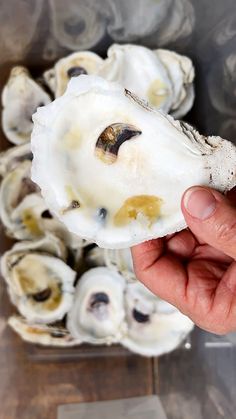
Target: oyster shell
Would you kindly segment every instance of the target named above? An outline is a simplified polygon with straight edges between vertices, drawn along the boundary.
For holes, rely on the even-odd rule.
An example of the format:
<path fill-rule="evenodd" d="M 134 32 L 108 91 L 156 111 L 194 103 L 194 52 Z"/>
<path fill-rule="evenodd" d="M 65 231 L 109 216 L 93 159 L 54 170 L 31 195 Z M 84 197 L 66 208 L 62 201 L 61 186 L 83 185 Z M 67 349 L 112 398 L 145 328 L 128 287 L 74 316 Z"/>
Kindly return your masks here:
<path fill-rule="evenodd" d="M 99 75 L 110 81 L 116 81 L 134 93 L 148 102 L 153 108 L 163 110 L 164 112 L 173 114 L 174 116 L 181 117 L 189 111 L 192 106 L 194 98 L 193 80 L 195 75 L 192 62 L 189 58 L 167 50 L 151 50 L 142 46 L 132 45 L 122 45 L 114 44 L 108 50 L 108 57 L 98 72 Z"/>
<path fill-rule="evenodd" d="M 44 108 L 40 108 L 34 116 L 34 129 L 32 137 L 32 149 L 33 153 L 32 178 L 41 188 L 44 197 L 49 207 L 71 231 L 106 248 L 126 248 L 146 240 L 164 236 L 187 227 L 180 208 L 181 197 L 187 188 L 194 185 L 208 185 L 225 193 L 236 185 L 236 149 L 233 144 L 218 137 L 203 137 L 189 125 L 176 121 L 172 118 L 150 108 L 138 98 L 116 83 L 108 82 L 98 77 L 83 75 L 70 81 L 66 94 Z"/>
<path fill-rule="evenodd" d="M 31 77 L 27 69 L 20 66 L 12 68 L 9 78 L 2 92 L 2 104 L 3 108 L 2 115 L 2 125 L 3 131 L 9 141 L 15 144 L 21 144 L 30 141 L 31 132 L 33 127 L 32 116 L 38 107 L 48 104 L 51 100 L 49 96 Z"/>
<path fill-rule="evenodd" d="M 165 67 L 172 83 L 172 101 L 171 105 L 170 114 L 176 118 L 180 118 L 184 116 L 192 107 L 195 98 L 193 83 L 195 76 L 195 72 L 192 61 L 187 57 L 176 53 L 172 51 L 162 49 L 158 49 L 154 51 Z"/>
<path fill-rule="evenodd" d="M 132 257 L 130 249 L 103 249 L 98 247 L 94 247 L 87 253 L 86 258 L 86 262 L 90 267 L 103 266 L 107 266 L 109 269 L 114 270 L 122 274 L 123 277 L 128 280 L 132 280 L 136 279 L 133 268 L 133 264 Z"/>
<path fill-rule="evenodd" d="M 30 323 L 25 319 L 20 316 L 14 315 L 8 319 L 8 323 L 11 328 L 25 341 L 30 343 L 39 344 L 44 346 L 63 347 L 71 347 L 77 345 L 81 343 L 78 339 L 74 339 L 70 334 L 67 329 L 57 326 L 50 326 L 42 324 L 34 324 Z"/>
<path fill-rule="evenodd" d="M 65 92 L 67 85 L 69 81 L 72 77 L 76 77 L 82 74 L 96 74 L 103 61 L 98 55 L 93 52 L 87 51 L 73 53 L 66 57 L 61 59 L 56 63 L 54 76 L 55 80 L 52 79 L 51 84 L 54 89 L 56 97 L 61 96 Z"/>
<path fill-rule="evenodd" d="M 32 160 L 32 155 L 31 150 L 30 143 L 26 143 L 21 145 L 12 147 L 0 153 L 0 176 L 3 177 L 9 172 L 16 168 L 18 164 L 25 160 Z"/>
<path fill-rule="evenodd" d="M 54 95 L 55 97 L 56 87 L 56 80 L 55 69 L 54 67 L 45 71 L 42 76 L 44 81 Z"/>
<path fill-rule="evenodd" d="M 165 67 L 154 52 L 145 47 L 130 44 L 124 45 L 113 44 L 107 51 L 108 58 L 106 59 L 98 72 L 99 75 L 109 81 L 119 82 L 120 84 L 148 102 L 152 106 L 157 109 L 161 109 L 165 112 L 168 113 L 171 108 L 172 98 L 172 84 Z"/>
<path fill-rule="evenodd" d="M 162 23 L 165 18 L 172 0 L 158 0 L 160 1 L 152 0 L 108 0 L 108 4 L 110 7 L 110 17 L 107 28 L 109 34 L 115 41 L 124 42 L 133 42 L 145 36 L 152 34 Z"/>
<path fill-rule="evenodd" d="M 124 291 L 125 287 L 125 281 L 123 277 L 117 273 L 106 268 L 99 267 L 88 270 L 80 279 L 76 287 L 76 291 L 74 303 L 72 308 L 68 314 L 67 319 L 67 327 L 73 337 L 82 341 L 96 344 L 100 344 L 104 343 L 109 344 L 114 343 L 119 341 L 125 329 L 124 317 L 125 315 L 123 304 Z"/>
<path fill-rule="evenodd" d="M 76 272 L 71 269 L 63 260 L 50 254 L 40 252 L 36 245 L 30 247 L 28 242 L 22 242 L 13 246 L 11 250 L 7 251 L 1 258 L 1 272 L 8 286 L 9 295 L 12 303 L 16 305 L 21 315 L 31 322 L 50 323 L 62 319 L 72 306 L 74 293 L 74 283 L 76 276 Z"/>
<path fill-rule="evenodd" d="M 30 178 L 31 164 L 31 160 L 27 160 L 20 163 L 11 171 L 5 176 L 0 187 L 0 217 L 8 235 L 20 240 L 33 240 L 41 237 L 50 232 L 63 239 L 67 246 L 76 249 L 83 247 L 88 244 L 85 241 L 67 230 L 64 225 L 51 214 L 44 200 L 40 194 L 37 185 L 32 182 Z M 10 153 L 5 156 L 5 164 L 0 162 L 0 167 L 14 166 L 15 157 L 18 160 L 20 156 L 10 155 Z M 15 148 L 22 148 L 27 146 L 27 150 L 30 146 L 27 144 Z"/>
<path fill-rule="evenodd" d="M 145 356 L 158 356 L 173 350 L 183 341 L 193 328 L 193 324 L 191 320 L 182 314 L 174 307 L 154 295 L 143 285 L 137 281 L 137 282 L 127 285 L 125 296 L 126 319 L 128 327 L 127 333 L 121 340 L 122 345 L 126 347 L 132 351 Z"/>
<path fill-rule="evenodd" d="M 60 45 L 70 50 L 83 50 L 92 48 L 102 39 L 105 34 L 106 27 L 105 22 L 105 17 L 101 12 L 106 10 L 104 6 L 104 1 L 96 0 L 86 0 L 86 2 L 79 2 L 76 0 L 67 0 L 67 3 L 63 0 L 50 0 L 52 19 L 52 27 L 55 37 Z"/>

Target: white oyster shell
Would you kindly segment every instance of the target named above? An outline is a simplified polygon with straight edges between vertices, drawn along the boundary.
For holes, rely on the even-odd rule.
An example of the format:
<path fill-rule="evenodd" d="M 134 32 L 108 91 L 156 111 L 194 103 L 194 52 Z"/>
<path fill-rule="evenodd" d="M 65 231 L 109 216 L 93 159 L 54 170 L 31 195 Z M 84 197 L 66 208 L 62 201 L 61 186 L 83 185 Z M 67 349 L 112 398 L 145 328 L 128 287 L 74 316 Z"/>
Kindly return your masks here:
<path fill-rule="evenodd" d="M 96 344 L 100 344 L 104 343 L 109 344 L 119 342 L 125 329 L 124 317 L 125 315 L 123 303 L 124 296 L 125 282 L 124 278 L 117 273 L 106 268 L 99 267 L 88 270 L 80 279 L 76 287 L 75 300 L 72 308 L 68 314 L 67 319 L 67 327 L 73 337 L 80 339 L 84 342 Z"/>
<path fill-rule="evenodd" d="M 32 137 L 32 149 L 33 153 L 32 178 L 40 187 L 43 195 L 49 207 L 71 231 L 86 239 L 92 240 L 103 248 L 126 248 L 146 240 L 164 236 L 183 229 L 186 225 L 180 206 L 181 198 L 187 188 L 194 185 L 208 185 L 223 192 L 231 189 L 236 183 L 236 149 L 234 145 L 219 137 L 203 137 L 189 125 L 175 121 L 170 117 L 148 107 L 139 99 L 116 83 L 108 82 L 98 77 L 82 75 L 72 79 L 65 94 L 46 107 L 40 108 L 34 116 L 34 129 Z M 121 144 L 117 141 L 127 136 L 130 132 L 137 135 Z M 109 143 L 109 132 L 113 141 Z M 111 148 L 113 143 L 117 148 Z"/>
<path fill-rule="evenodd" d="M 103 266 L 107 266 L 109 269 L 114 270 L 122 274 L 123 277 L 128 280 L 132 280 L 136 279 L 134 272 L 133 265 L 132 257 L 130 249 L 103 249 L 98 247 L 94 247 L 87 253 L 86 258 L 86 262 L 90 267 Z"/>
<path fill-rule="evenodd" d="M 61 59 L 56 63 L 55 68 L 55 74 L 54 89 L 56 97 L 61 96 L 65 91 L 68 83 L 71 77 L 77 76 L 81 74 L 96 74 L 103 61 L 96 53 L 88 51 L 82 51 L 73 53 L 66 57 Z"/>
<path fill-rule="evenodd" d="M 15 168 L 4 176 L 0 189 L 0 217 L 8 235 L 19 240 L 32 240 L 37 239 L 50 232 L 54 234 L 63 240 L 67 246 L 76 249 L 86 246 L 86 241 L 74 234 L 69 232 L 62 223 L 51 215 L 45 202 L 39 192 L 37 185 L 32 182 L 30 178 L 31 164 L 29 159 L 17 164 Z M 14 160 L 19 160 L 19 156 L 9 152 L 5 157 L 1 167 L 1 156 L 0 159 L 0 167 L 4 170 L 8 167 L 14 167 Z M 29 143 L 15 148 L 25 148 L 29 149 Z"/>
<path fill-rule="evenodd" d="M 191 320 L 182 314 L 174 307 L 154 295 L 146 287 L 137 281 L 136 283 L 128 284 L 126 289 L 125 298 L 126 319 L 128 327 L 127 333 L 122 339 L 121 344 L 134 352 L 146 356 L 159 356 L 173 350 L 183 341 L 193 328 L 193 324 Z"/>
<path fill-rule="evenodd" d="M 44 346 L 63 347 L 71 347 L 77 345 L 81 343 L 78 339 L 74 339 L 66 329 L 62 327 L 54 326 L 50 326 L 42 324 L 32 323 L 28 322 L 27 320 L 20 316 L 13 315 L 8 319 L 8 323 L 13 330 L 25 341 L 30 343 L 39 344 Z"/>
<path fill-rule="evenodd" d="M 31 77 L 27 69 L 20 66 L 12 68 L 9 78 L 2 92 L 2 104 L 3 108 L 2 115 L 2 125 L 3 131 L 9 141 L 15 144 L 21 144 L 30 141 L 31 132 L 33 127 L 32 115 L 38 107 L 48 104 L 51 100 L 49 96 Z"/>
<path fill-rule="evenodd" d="M 172 83 L 172 101 L 171 105 L 170 114 L 176 118 L 180 118 L 184 116 L 192 107 L 195 97 L 193 84 L 195 76 L 195 72 L 192 61 L 187 57 L 176 53 L 172 51 L 162 49 L 158 49 L 154 51 L 165 67 Z"/>
<path fill-rule="evenodd" d="M 0 153 L 0 176 L 4 177 L 7 173 L 15 169 L 18 164 L 25 160 L 31 160 L 32 158 L 30 143 L 26 143 L 24 144 L 12 147 Z"/>
<path fill-rule="evenodd" d="M 1 272 L 8 286 L 8 290 L 11 300 L 17 307 L 21 315 L 31 322 L 50 323 L 63 318 L 66 313 L 70 310 L 73 302 L 74 284 L 76 273 L 61 259 L 45 252 L 41 253 L 37 249 L 29 248 L 29 244 L 21 242 L 19 247 L 18 244 L 4 254 L 1 259 Z"/>
<path fill-rule="evenodd" d="M 55 95 L 56 89 L 56 80 L 55 69 L 54 67 L 45 71 L 42 76 L 44 81 L 54 95 Z"/>
<path fill-rule="evenodd" d="M 140 97 L 145 100 L 152 106 L 157 109 L 161 109 L 166 113 L 170 112 L 172 100 L 172 84 L 165 67 L 161 61 L 155 53 L 146 47 L 128 44 L 124 45 L 113 44 L 107 51 L 108 58 L 106 59 L 98 72 L 99 75 L 109 81 L 113 81 L 117 82 Z"/>

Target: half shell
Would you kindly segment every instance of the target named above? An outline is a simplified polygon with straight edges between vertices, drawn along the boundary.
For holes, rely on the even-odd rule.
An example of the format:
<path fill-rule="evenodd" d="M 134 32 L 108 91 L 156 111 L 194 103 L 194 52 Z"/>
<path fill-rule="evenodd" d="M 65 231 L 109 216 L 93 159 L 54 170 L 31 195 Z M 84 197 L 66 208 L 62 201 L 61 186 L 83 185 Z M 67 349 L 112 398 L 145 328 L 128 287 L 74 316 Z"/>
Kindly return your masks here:
<path fill-rule="evenodd" d="M 1 259 L 1 272 L 8 286 L 8 290 L 11 300 L 17 307 L 21 315 L 31 322 L 50 323 L 63 318 L 65 314 L 69 311 L 73 303 L 74 287 L 73 285 L 75 280 L 76 274 L 64 261 L 50 254 L 39 252 L 35 245 L 29 248 L 29 243 L 20 242 L 20 244 L 16 244 L 12 249 L 4 254 Z"/>
<path fill-rule="evenodd" d="M 123 277 L 117 273 L 106 268 L 99 267 L 87 271 L 80 279 L 76 287 L 76 291 L 74 304 L 67 317 L 67 327 L 73 337 L 89 343 L 100 344 L 104 343 L 109 344 L 117 342 L 120 340 L 125 328 L 124 318 L 125 314 L 123 305 L 123 301 L 125 285 L 125 281 Z"/>
<path fill-rule="evenodd" d="M 32 155 L 31 150 L 30 143 L 26 143 L 21 145 L 12 147 L 0 153 L 0 176 L 4 177 L 7 173 L 11 171 L 17 167 L 17 165 L 25 160 L 32 160 Z"/>
<path fill-rule="evenodd" d="M 189 125 L 176 121 L 172 118 L 150 108 L 138 98 L 116 83 L 108 82 L 98 77 L 83 75 L 70 81 L 66 94 L 46 107 L 40 108 L 34 116 L 35 126 L 32 137 L 32 149 L 34 156 L 32 171 L 32 178 L 38 184 L 49 207 L 65 224 L 70 231 L 95 242 L 103 248 L 126 248 L 143 241 L 167 235 L 185 228 L 186 224 L 180 208 L 181 198 L 187 188 L 194 185 L 208 185 L 225 193 L 236 185 L 236 146 L 219 137 L 203 137 Z"/>
<path fill-rule="evenodd" d="M 15 144 L 21 144 L 30 141 L 31 132 L 33 127 L 32 116 L 38 107 L 48 104 L 51 100 L 49 96 L 31 77 L 27 69 L 23 67 L 17 66 L 12 69 L 8 80 L 2 92 L 2 104 L 3 108 L 2 117 L 2 125 L 3 131 L 9 141 Z"/>
<path fill-rule="evenodd" d="M 8 323 L 13 330 L 25 341 L 30 343 L 39 344 L 44 346 L 63 347 L 71 347 L 77 345 L 81 343 L 78 339 L 76 341 L 65 328 L 56 326 L 50 326 L 36 323 L 34 324 L 27 322 L 27 320 L 19 316 L 14 315 L 8 319 Z"/>
<path fill-rule="evenodd" d="M 193 322 L 182 314 L 174 307 L 154 295 L 145 287 L 141 283 L 137 282 L 127 286 L 125 297 L 126 319 L 128 326 L 127 335 L 123 337 L 121 343 L 126 347 L 132 351 L 147 356 L 158 356 L 173 350 L 183 341 L 193 328 Z"/>
<path fill-rule="evenodd" d="M 76 52 L 66 57 L 61 59 L 56 63 L 55 68 L 55 80 L 51 81 L 51 85 L 53 84 L 56 97 L 60 96 L 65 92 L 67 85 L 69 81 L 72 77 L 77 77 L 83 74 L 96 74 L 103 61 L 98 55 L 92 52 L 88 51 L 83 51 L 81 52 Z"/>

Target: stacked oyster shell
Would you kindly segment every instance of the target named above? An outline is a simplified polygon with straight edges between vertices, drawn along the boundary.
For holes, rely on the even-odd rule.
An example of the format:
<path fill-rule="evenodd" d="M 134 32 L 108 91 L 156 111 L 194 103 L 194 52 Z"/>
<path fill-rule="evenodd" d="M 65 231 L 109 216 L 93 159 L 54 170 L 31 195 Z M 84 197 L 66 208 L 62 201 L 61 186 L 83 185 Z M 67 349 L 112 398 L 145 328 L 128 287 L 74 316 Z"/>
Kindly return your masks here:
<path fill-rule="evenodd" d="M 7 235 L 18 241 L 1 259 L 1 270 L 11 302 L 20 313 L 10 317 L 9 325 L 26 341 L 43 345 L 67 347 L 88 343 L 97 345 L 119 343 L 131 350 L 146 356 L 159 355 L 172 350 L 179 345 L 193 328 L 193 323 L 176 309 L 155 296 L 135 279 L 130 249 L 101 249 L 94 244 L 71 233 L 67 229 L 49 209 L 42 196 L 38 187 L 31 179 L 31 159 L 30 137 L 33 126 L 31 117 L 38 107 L 46 105 L 55 97 L 61 96 L 65 91 L 69 80 L 82 74 L 95 74 L 109 81 L 117 81 L 150 103 L 155 108 L 179 117 L 184 115 L 191 108 L 194 97 L 193 85 L 194 69 L 191 61 L 187 58 L 166 50 L 151 51 L 146 48 L 133 45 L 112 45 L 108 51 L 108 57 L 104 59 L 89 51 L 77 52 L 59 60 L 54 67 L 46 71 L 43 76 L 47 89 L 30 75 L 27 69 L 19 66 L 13 68 L 2 94 L 2 127 L 6 136 L 15 146 L 0 154 L 0 174 L 1 178 L 0 195 L 1 201 L 0 216 Z M 73 133 L 69 132 L 66 142 L 70 149 L 76 148 Z"/>

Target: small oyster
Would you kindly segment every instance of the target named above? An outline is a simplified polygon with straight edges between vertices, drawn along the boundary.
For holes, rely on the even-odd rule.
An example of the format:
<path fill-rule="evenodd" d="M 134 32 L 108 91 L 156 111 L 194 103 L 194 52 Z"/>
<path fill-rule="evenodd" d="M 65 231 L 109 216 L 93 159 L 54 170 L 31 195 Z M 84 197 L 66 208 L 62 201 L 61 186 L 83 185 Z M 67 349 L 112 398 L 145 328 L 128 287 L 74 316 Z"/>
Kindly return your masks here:
<path fill-rule="evenodd" d="M 67 319 L 67 327 L 73 337 L 82 341 L 96 344 L 100 344 L 104 343 L 109 344 L 114 343 L 119 341 L 125 329 L 124 316 L 123 298 L 125 286 L 125 281 L 123 277 L 117 273 L 106 268 L 98 267 L 87 271 L 80 279 L 76 287 L 76 291 L 74 303 L 72 308 L 68 314 Z"/>
<path fill-rule="evenodd" d="M 187 188 L 194 185 L 208 185 L 225 193 L 236 185 L 236 149 L 234 145 L 219 137 L 203 137 L 188 124 L 176 121 L 172 118 L 150 108 L 138 98 L 118 84 L 105 81 L 99 77 L 83 75 L 72 79 L 64 96 L 38 111 L 34 116 L 35 126 L 32 137 L 32 149 L 33 153 L 32 178 L 41 188 L 44 197 L 49 207 L 71 231 L 86 239 L 92 240 L 103 248 L 126 248 L 143 241 L 167 235 L 185 228 L 186 224 L 180 208 L 181 197 Z"/>
<path fill-rule="evenodd" d="M 20 316 L 13 315 L 8 319 L 8 323 L 11 328 L 25 341 L 30 343 L 39 344 L 44 346 L 63 347 L 71 347 L 77 345 L 81 343 L 78 339 L 74 339 L 70 334 L 67 329 L 57 326 L 50 326 L 42 324 L 32 323 L 28 322 L 27 320 Z"/>
<path fill-rule="evenodd" d="M 41 253 L 34 242 L 34 246 L 29 246 L 28 242 L 14 245 L 12 249 L 8 251 L 2 256 L 1 263 L 1 272 L 8 286 L 8 290 L 12 303 L 15 304 L 21 314 L 30 322 L 49 323 L 62 319 L 72 306 L 74 290 L 74 284 L 76 273 L 62 260 L 55 256 L 45 252 Z"/>
<path fill-rule="evenodd" d="M 154 295 L 146 287 L 137 281 L 136 283 L 128 284 L 126 289 L 125 298 L 126 319 L 128 327 L 127 333 L 122 339 L 121 344 L 136 353 L 147 356 L 158 356 L 171 351 L 175 349 L 193 329 L 193 325 L 192 321 L 182 314 L 174 307 Z"/>
<path fill-rule="evenodd" d="M 21 144 L 30 141 L 31 132 L 33 127 L 32 116 L 37 109 L 37 108 L 48 104 L 51 100 L 49 96 L 31 77 L 27 69 L 20 66 L 12 68 L 9 78 L 2 92 L 2 104 L 3 108 L 2 117 L 2 125 L 3 131 L 9 141 L 15 144 Z"/>
<path fill-rule="evenodd" d="M 45 71 L 42 75 L 44 82 L 48 87 L 54 95 L 55 97 L 56 87 L 56 80 L 55 69 L 54 67 Z"/>
<path fill-rule="evenodd" d="M 32 155 L 31 150 L 30 143 L 26 143 L 21 145 L 12 147 L 0 153 L 0 176 L 3 177 L 9 172 L 16 168 L 17 165 L 25 160 L 32 160 Z"/>
<path fill-rule="evenodd" d="M 83 74 L 96 74 L 103 61 L 98 55 L 93 52 L 87 51 L 82 51 L 73 53 L 66 57 L 61 59 L 57 62 L 55 66 L 54 75 L 55 79 L 51 78 L 51 85 L 53 88 L 56 97 L 61 96 L 65 92 L 67 85 L 69 81 L 72 77 L 77 77 Z"/>

